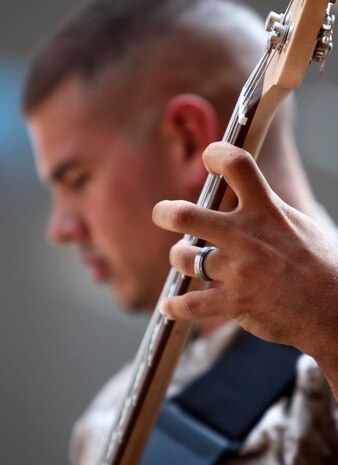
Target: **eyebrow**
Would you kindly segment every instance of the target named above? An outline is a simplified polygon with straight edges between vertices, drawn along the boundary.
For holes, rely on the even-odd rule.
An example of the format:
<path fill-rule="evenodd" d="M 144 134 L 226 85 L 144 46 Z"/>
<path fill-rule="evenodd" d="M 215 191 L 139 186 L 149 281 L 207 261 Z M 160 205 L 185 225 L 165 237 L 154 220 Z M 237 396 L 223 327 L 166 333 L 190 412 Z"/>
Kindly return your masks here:
<path fill-rule="evenodd" d="M 48 176 L 46 180 L 50 183 L 54 183 L 61 182 L 62 180 L 70 170 L 77 168 L 81 163 L 79 160 L 74 159 L 61 163 L 54 168 Z"/>

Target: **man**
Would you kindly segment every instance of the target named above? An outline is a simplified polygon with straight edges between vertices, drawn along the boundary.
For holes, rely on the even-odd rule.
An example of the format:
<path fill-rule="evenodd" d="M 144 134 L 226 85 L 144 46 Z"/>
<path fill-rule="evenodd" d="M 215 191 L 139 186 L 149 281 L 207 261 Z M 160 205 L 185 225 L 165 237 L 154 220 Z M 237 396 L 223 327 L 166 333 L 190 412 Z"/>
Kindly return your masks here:
<path fill-rule="evenodd" d="M 164 198 L 196 201 L 206 176 L 201 154 L 207 145 L 221 137 L 241 86 L 262 54 L 265 36 L 261 22 L 251 12 L 237 5 L 219 0 L 99 0 L 81 10 L 53 35 L 36 56 L 26 82 L 23 106 L 35 148 L 40 176 L 50 187 L 54 197 L 48 234 L 53 241 L 77 244 L 84 263 L 90 267 L 94 281 L 108 283 L 118 303 L 129 309 L 153 309 L 169 267 L 168 255 L 170 247 L 178 238 L 177 234 L 160 231 L 151 221 L 152 207 Z M 334 456 L 336 432 L 330 407 L 330 390 L 311 362 L 305 361 L 296 397 L 304 406 L 300 409 L 296 400 L 289 410 L 287 395 L 267 412 L 246 439 L 240 452 L 245 463 L 293 463 L 291 457 L 302 456 L 309 459 L 314 457 L 312 444 L 316 444 L 317 456 Z M 289 112 L 285 109 L 273 125 L 262 153 L 261 166 L 271 185 L 288 203 L 310 215 L 316 216 L 318 210 L 300 165 L 287 118 Z M 88 465 L 98 461 L 108 434 L 119 395 L 125 388 L 127 368 L 108 384 L 76 426 L 72 449 L 73 463 Z M 206 371 L 237 338 L 238 326 L 225 325 L 223 319 L 201 322 L 198 329 L 199 337 L 189 344 L 168 393 L 174 395 Z M 320 400 L 314 408 L 301 387 L 310 375 L 313 379 L 311 387 Z M 330 418 L 329 425 L 321 428 L 323 418 Z M 301 421 L 303 411 L 308 412 L 308 422 Z M 235 458 L 226 463 L 237 463 Z"/>

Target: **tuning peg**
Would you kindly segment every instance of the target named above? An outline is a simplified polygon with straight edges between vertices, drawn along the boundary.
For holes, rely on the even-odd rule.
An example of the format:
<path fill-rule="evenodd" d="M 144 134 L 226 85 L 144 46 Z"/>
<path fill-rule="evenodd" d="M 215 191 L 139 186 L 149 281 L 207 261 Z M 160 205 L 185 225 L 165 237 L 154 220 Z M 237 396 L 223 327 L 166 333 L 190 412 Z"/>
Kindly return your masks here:
<path fill-rule="evenodd" d="M 272 32 L 273 30 L 274 25 L 277 23 L 282 23 L 284 15 L 283 14 L 279 14 L 275 12 L 271 11 L 268 16 L 266 20 L 265 27 L 267 32 Z"/>

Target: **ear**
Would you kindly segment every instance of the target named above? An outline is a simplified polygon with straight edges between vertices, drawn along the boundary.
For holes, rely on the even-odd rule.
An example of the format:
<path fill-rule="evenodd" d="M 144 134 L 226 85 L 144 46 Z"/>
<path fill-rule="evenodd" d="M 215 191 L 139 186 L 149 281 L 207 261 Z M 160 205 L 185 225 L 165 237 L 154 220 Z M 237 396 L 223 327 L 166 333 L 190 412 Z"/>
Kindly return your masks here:
<path fill-rule="evenodd" d="M 163 122 L 163 129 L 167 138 L 171 140 L 171 156 L 175 157 L 175 161 L 177 165 L 179 178 L 183 184 L 182 187 L 187 190 L 187 194 L 195 196 L 199 193 L 203 185 L 206 175 L 206 171 L 202 159 L 202 153 L 209 144 L 217 140 L 219 131 L 218 128 L 216 111 L 212 105 L 206 100 L 199 96 L 191 94 L 183 94 L 174 97 L 169 101 L 164 113 Z"/>

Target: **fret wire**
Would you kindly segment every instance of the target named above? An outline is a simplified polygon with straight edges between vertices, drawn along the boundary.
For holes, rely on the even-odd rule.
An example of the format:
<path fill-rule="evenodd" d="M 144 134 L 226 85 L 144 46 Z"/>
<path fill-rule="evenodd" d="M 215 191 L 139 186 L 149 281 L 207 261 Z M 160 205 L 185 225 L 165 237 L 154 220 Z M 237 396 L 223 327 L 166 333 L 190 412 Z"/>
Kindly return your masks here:
<path fill-rule="evenodd" d="M 173 268 L 171 268 L 169 275 L 148 326 L 139 349 L 133 362 L 131 370 L 132 374 L 129 388 L 117 416 L 110 435 L 103 461 L 99 462 L 103 465 L 110 464 L 109 460 L 114 444 L 114 440 L 119 433 L 119 428 L 121 425 L 121 416 L 127 407 L 128 408 L 133 401 L 133 397 L 138 386 L 138 381 L 140 377 L 140 367 L 146 370 L 152 342 L 154 347 L 153 335 L 156 327 L 158 331 L 157 336 L 168 322 L 162 315 L 159 310 L 159 304 L 164 298 L 176 295 L 178 287 L 186 277 Z M 250 101 L 273 55 L 267 52 L 262 58 L 250 76 L 237 102 L 222 140 L 229 143 L 234 142 L 234 138 L 239 124 L 238 119 L 239 111 L 242 106 L 246 107 Z M 210 200 L 217 190 L 218 185 L 222 180 L 222 176 L 209 174 L 197 204 L 207 209 L 210 205 Z M 183 237 L 192 245 L 195 245 L 200 239 L 187 235 Z M 243 101 L 240 100 L 244 97 Z"/>
<path fill-rule="evenodd" d="M 245 87 L 245 94 L 248 95 L 248 91 L 250 91 L 250 95 L 246 99 L 248 103 L 253 95 L 267 67 L 273 56 L 269 56 L 267 52 L 261 60 L 249 78 Z M 168 284 L 165 288 L 162 296 L 160 297 L 159 302 L 164 298 L 175 294 L 175 292 L 171 292 L 174 285 L 178 286 L 179 280 L 185 277 L 174 269 L 172 269 L 168 279 Z M 232 142 L 238 125 L 239 124 L 235 123 L 238 118 L 238 111 L 240 99 L 238 99 L 237 104 L 230 120 L 228 127 L 222 140 L 228 142 Z M 208 208 L 208 205 L 206 199 L 208 190 L 210 190 L 210 183 L 211 185 L 211 191 L 215 190 L 215 186 L 211 184 L 216 184 L 219 180 L 220 176 L 209 175 L 209 180 L 207 180 L 207 189 L 203 190 L 199 201 L 197 205 Z M 156 314 L 154 327 L 161 322 L 165 325 L 165 322 L 162 316 L 158 310 L 158 305 L 155 310 Z M 198 241 L 198 238 L 194 238 L 187 235 L 185 237 L 193 246 L 195 241 Z"/>
<path fill-rule="evenodd" d="M 261 60 L 248 80 L 246 87 L 246 92 L 251 91 L 251 96 L 252 96 L 257 87 L 262 75 L 266 69 L 268 55 L 266 54 Z M 227 141 L 231 142 L 233 139 L 235 131 L 238 126 L 234 123 L 238 116 L 238 111 L 239 103 L 237 103 L 235 110 L 232 115 L 228 129 L 223 137 L 223 141 Z M 172 279 L 169 279 L 168 286 L 166 286 L 165 291 L 163 297 L 161 295 L 160 302 L 164 297 L 168 297 L 171 294 L 170 289 L 175 281 L 180 276 L 176 276 L 175 270 L 172 269 L 173 273 Z M 202 201 L 197 204 L 201 206 L 205 206 L 205 201 L 203 198 Z M 215 176 L 211 176 L 210 182 L 212 183 L 215 179 Z M 154 328 L 158 322 L 157 318 Z M 159 316 L 162 320 L 162 316 L 160 313 Z M 246 99 L 250 101 L 250 96 Z M 254 83 L 254 86 L 251 85 Z"/>

